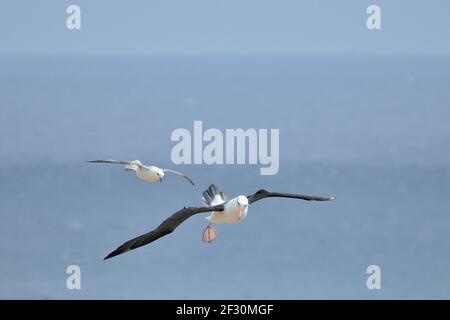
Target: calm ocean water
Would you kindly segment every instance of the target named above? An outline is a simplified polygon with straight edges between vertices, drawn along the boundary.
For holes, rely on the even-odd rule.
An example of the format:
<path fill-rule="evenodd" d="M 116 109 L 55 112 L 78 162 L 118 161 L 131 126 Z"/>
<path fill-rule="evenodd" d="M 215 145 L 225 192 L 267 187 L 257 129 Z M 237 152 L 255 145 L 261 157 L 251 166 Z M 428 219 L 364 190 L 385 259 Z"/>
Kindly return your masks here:
<path fill-rule="evenodd" d="M 396 298 L 450 298 L 450 196 L 450 90 L 450 59 L 443 57 L 231 57 L 44 57 L 2 57 L 0 61 L 0 235 L 0 298 L 66 299 L 89 298 L 185 298 L 288 298 L 359 298 L 363 299 Z M 172 131 L 178 127 L 192 130 L 193 120 L 202 120 L 205 128 L 280 128 L 280 170 L 276 176 L 259 176 L 259 165 L 208 166 L 191 165 L 175 166 L 170 159 Z M 218 226 L 219 237 L 213 245 L 202 244 L 201 236 L 206 220 L 200 215 L 188 220 L 174 233 L 148 246 L 107 261 L 101 259 L 124 241 L 152 229 L 167 216 L 185 205 L 200 205 L 201 191 L 213 182 L 231 196 L 253 193 L 262 187 L 271 190 L 338 196 L 335 202 L 316 203 L 271 199 L 253 204 L 244 223 L 233 226 Z M 115 166 L 88 165 L 83 161 L 95 158 L 136 159 L 184 171 L 197 182 L 195 189 L 177 177 L 168 176 L 164 184 L 146 184 Z M 82 290 L 66 290 L 66 267 L 72 264 L 80 265 L 82 273 Z M 366 268 L 374 263 L 382 269 L 382 290 L 368 290 Z"/>

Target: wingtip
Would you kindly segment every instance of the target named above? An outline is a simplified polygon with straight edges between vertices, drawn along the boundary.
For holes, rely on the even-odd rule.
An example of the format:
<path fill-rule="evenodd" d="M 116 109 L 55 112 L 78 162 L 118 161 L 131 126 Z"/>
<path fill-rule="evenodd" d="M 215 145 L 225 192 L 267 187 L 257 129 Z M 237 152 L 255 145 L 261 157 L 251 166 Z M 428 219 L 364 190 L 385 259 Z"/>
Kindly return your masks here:
<path fill-rule="evenodd" d="M 107 260 L 119 254 L 121 254 L 116 251 L 114 251 L 110 253 L 105 257 L 104 258 L 103 260 Z"/>
<path fill-rule="evenodd" d="M 125 253 L 133 249 L 127 248 L 129 247 L 124 248 L 121 246 L 107 255 L 104 259 L 105 260 L 109 259 L 114 257 Z"/>

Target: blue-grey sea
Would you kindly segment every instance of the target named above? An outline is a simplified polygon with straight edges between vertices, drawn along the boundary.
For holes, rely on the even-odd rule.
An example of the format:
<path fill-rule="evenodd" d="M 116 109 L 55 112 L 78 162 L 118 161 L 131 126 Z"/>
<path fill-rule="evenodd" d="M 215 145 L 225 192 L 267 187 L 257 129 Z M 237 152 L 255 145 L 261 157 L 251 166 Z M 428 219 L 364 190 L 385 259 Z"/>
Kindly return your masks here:
<path fill-rule="evenodd" d="M 450 298 L 450 58 L 443 56 L 326 56 L 99 56 L 4 56 L 0 61 L 0 298 L 61 299 L 318 299 L 387 299 Z M 202 120 L 204 128 L 276 128 L 280 129 L 280 170 L 275 176 L 260 176 L 258 165 L 174 165 L 171 160 L 171 133 L 178 128 L 193 130 L 193 120 Z M 308 202 L 285 199 L 268 199 L 251 205 L 246 221 L 238 225 L 219 225 L 217 240 L 209 246 L 201 242 L 201 235 L 206 224 L 205 215 L 193 216 L 172 234 L 144 247 L 107 261 L 102 258 L 123 242 L 152 229 L 169 215 L 184 206 L 200 205 L 201 192 L 213 182 L 231 196 L 250 194 L 260 189 L 337 196 L 333 202 Z M 166 176 L 164 183 L 146 184 L 117 166 L 86 164 L 86 159 L 139 159 L 144 162 L 183 171 L 196 181 L 195 188 L 175 176 Z M 81 290 L 68 290 L 66 269 L 70 264 L 81 267 Z M 378 265 L 381 269 L 381 290 L 369 290 L 366 285 L 368 265 Z"/>

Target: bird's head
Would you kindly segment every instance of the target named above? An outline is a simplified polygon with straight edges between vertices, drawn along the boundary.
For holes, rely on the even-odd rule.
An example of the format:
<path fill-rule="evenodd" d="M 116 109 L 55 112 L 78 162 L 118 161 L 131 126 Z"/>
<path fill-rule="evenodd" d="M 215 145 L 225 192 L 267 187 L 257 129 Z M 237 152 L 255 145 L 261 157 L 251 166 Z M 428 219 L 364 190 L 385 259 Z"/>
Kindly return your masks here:
<path fill-rule="evenodd" d="M 249 205 L 248 200 L 246 196 L 245 196 L 242 195 L 237 197 L 237 205 L 240 207 L 245 207 Z"/>
<path fill-rule="evenodd" d="M 153 166 L 151 166 L 150 169 L 158 178 L 161 183 L 163 180 L 163 178 L 165 174 L 163 170 L 157 167 Z"/>

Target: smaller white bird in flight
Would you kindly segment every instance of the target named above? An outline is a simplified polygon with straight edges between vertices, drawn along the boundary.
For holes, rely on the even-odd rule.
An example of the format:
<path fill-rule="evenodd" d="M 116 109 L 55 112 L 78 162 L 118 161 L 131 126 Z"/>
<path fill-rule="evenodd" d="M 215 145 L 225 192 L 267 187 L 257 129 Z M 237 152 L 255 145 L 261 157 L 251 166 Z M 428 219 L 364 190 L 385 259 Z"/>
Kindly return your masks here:
<path fill-rule="evenodd" d="M 182 173 L 174 170 L 169 169 L 165 169 L 154 166 L 148 166 L 144 165 L 138 160 L 129 161 L 117 160 L 92 160 L 86 162 L 93 163 L 99 163 L 120 164 L 124 165 L 124 170 L 129 171 L 134 171 L 137 177 L 142 180 L 148 182 L 154 182 L 158 181 L 162 182 L 164 177 L 165 173 L 172 173 L 180 176 L 186 180 L 193 185 L 195 185 L 193 181 L 189 177 Z"/>

